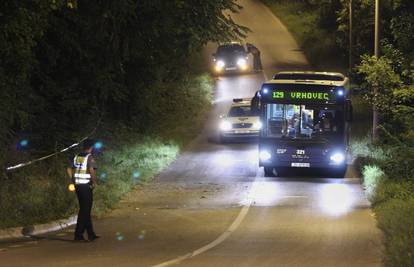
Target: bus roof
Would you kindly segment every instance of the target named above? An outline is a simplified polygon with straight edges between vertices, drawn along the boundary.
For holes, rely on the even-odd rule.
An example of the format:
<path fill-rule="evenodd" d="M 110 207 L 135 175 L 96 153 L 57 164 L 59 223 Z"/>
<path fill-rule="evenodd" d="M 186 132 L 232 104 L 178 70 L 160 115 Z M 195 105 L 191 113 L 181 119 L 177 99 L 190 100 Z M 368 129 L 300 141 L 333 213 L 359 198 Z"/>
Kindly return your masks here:
<path fill-rule="evenodd" d="M 284 72 L 280 72 L 274 75 L 273 79 L 266 82 L 268 84 L 305 84 L 324 85 L 341 86 L 345 86 L 348 82 L 348 78 L 343 75 L 344 74 L 333 72 L 323 72 L 301 71 L 286 71 Z"/>

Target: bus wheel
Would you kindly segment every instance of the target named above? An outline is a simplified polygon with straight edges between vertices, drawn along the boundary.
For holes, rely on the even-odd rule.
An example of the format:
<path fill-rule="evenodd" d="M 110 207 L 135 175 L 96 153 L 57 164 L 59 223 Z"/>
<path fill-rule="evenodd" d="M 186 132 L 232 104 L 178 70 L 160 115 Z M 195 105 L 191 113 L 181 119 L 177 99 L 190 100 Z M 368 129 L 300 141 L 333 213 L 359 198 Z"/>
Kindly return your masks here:
<path fill-rule="evenodd" d="M 273 177 L 274 175 L 274 168 L 270 167 L 264 167 L 264 176 L 267 177 Z"/>
<path fill-rule="evenodd" d="M 347 170 L 347 166 L 344 167 L 339 169 L 338 169 L 334 171 L 334 177 L 337 178 L 344 178 L 345 175 Z"/>
<path fill-rule="evenodd" d="M 227 140 L 229 139 L 221 135 L 219 137 L 219 142 L 223 144 L 228 143 L 229 140 Z"/>

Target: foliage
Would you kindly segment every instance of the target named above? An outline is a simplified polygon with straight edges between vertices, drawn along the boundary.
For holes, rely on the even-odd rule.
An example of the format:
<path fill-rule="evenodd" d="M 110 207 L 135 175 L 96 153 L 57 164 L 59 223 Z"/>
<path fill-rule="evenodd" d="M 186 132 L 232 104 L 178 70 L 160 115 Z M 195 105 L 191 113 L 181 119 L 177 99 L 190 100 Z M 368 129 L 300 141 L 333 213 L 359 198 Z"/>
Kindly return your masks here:
<path fill-rule="evenodd" d="M 100 116 L 109 121 L 115 120 L 141 132 L 146 129 L 142 125 L 152 125 L 154 116 L 154 102 L 159 102 L 165 96 L 170 101 L 179 102 L 182 95 L 181 88 L 172 86 L 173 91 L 160 93 L 152 89 L 165 84 L 179 83 L 191 71 L 192 65 L 188 58 L 210 41 L 233 40 L 244 36 L 248 28 L 237 25 L 228 14 L 238 11 L 241 7 L 232 0 L 201 1 L 195 0 L 186 1 L 176 0 L 169 1 L 151 0 L 142 1 L 132 0 L 108 1 L 68 1 L 32 0 L 28 1 L 1 1 L 0 6 L 0 104 L 0 153 L 0 164 L 21 161 L 20 156 L 13 152 L 15 143 L 24 135 L 40 138 L 31 148 L 31 154 L 53 150 L 57 144 L 65 145 L 91 130 Z"/>
<path fill-rule="evenodd" d="M 211 81 L 207 75 L 199 75 L 201 59 L 196 56 L 206 43 L 242 38 L 248 29 L 236 24 L 230 16 L 241 8 L 234 0 L 201 1 L 197 0 L 184 1 L 180 0 L 163 1 L 159 0 L 80 1 L 74 0 L 29 0 L 25 1 L 0 1 L 0 166 L 3 167 L 52 152 L 71 144 L 88 133 L 101 121 L 96 137 L 112 144 L 110 153 L 116 154 L 118 145 L 121 149 L 125 144 L 120 140 L 134 133 L 135 138 L 144 136 L 150 139 L 142 143 L 136 142 L 131 147 L 156 143 L 153 155 L 163 155 L 162 147 L 170 147 L 167 159 L 163 164 L 167 164 L 179 148 L 198 132 L 202 120 L 210 105 L 211 91 Z M 49 161 L 14 172 L 0 172 L 0 219 L 2 226 L 16 225 L 49 220 L 73 212 L 73 199 L 66 192 L 65 174 L 61 172 L 67 158 L 56 158 L 56 166 L 51 170 Z M 102 207 L 107 208 L 126 190 L 131 187 L 127 180 L 119 179 L 120 183 L 111 187 L 114 198 Z M 149 167 L 148 175 L 165 165 L 156 164 Z M 46 211 L 41 206 L 53 206 L 52 210 Z"/>
<path fill-rule="evenodd" d="M 378 166 L 374 165 L 367 165 L 363 167 L 363 178 L 364 176 L 363 184 L 368 198 L 371 202 L 374 201 L 380 182 L 381 182 L 385 179 L 384 177 L 384 173 Z"/>
<path fill-rule="evenodd" d="M 394 198 L 375 207 L 379 228 L 383 230 L 385 237 L 385 265 L 390 267 L 397 266 L 414 266 L 414 199 L 411 194 L 411 197 Z M 390 188 L 387 190 L 396 193 L 398 193 L 406 191 L 404 184 L 396 188 Z M 412 186 L 410 190 L 414 189 Z"/>
<path fill-rule="evenodd" d="M 199 131 L 210 106 L 213 82 L 208 75 L 191 75 L 184 81 L 178 82 L 165 87 L 169 90 L 175 91 L 173 86 L 184 89 L 179 102 L 157 106 L 157 115 L 153 118 L 160 123 L 157 127 L 153 126 L 144 134 L 137 133 L 134 128 L 128 127 L 118 122 L 105 122 L 100 128 L 99 139 L 103 144 L 103 149 L 96 155 L 98 162 L 98 176 L 99 184 L 95 191 L 94 202 L 94 215 L 101 215 L 114 206 L 122 196 L 138 184 L 147 182 L 157 173 L 174 160 L 178 153 Z M 69 180 L 66 175 L 65 170 L 68 160 L 69 154 L 61 154 L 57 157 L 8 174 L 8 178 L 0 181 L 0 228 L 27 225 L 44 222 L 69 216 L 76 212 L 77 206 L 75 195 L 67 190 Z"/>
<path fill-rule="evenodd" d="M 380 112 L 382 112 L 384 115 L 392 112 L 392 106 L 393 100 L 392 95 L 393 89 L 398 88 L 401 84 L 400 78 L 394 71 L 391 67 L 391 61 L 385 57 L 377 58 L 374 56 L 363 55 L 361 65 L 357 69 L 358 73 L 363 74 L 367 85 L 369 89 L 366 97 L 372 101 L 372 104 L 376 106 Z M 373 93 L 374 89 L 376 89 L 378 93 Z"/>

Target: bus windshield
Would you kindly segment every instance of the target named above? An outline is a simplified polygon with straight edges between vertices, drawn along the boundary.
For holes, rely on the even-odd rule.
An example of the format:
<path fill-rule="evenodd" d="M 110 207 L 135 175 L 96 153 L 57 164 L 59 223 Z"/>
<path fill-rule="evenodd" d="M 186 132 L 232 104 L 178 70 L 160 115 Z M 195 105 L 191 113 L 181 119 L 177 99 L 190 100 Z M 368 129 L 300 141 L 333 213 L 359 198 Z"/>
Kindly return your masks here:
<path fill-rule="evenodd" d="M 265 110 L 265 120 L 262 121 L 265 123 L 264 135 L 268 137 L 295 139 L 309 139 L 330 140 L 339 138 L 344 131 L 343 127 L 344 117 L 342 107 L 338 105 L 307 105 L 285 104 L 275 104 L 271 103 L 266 105 Z"/>

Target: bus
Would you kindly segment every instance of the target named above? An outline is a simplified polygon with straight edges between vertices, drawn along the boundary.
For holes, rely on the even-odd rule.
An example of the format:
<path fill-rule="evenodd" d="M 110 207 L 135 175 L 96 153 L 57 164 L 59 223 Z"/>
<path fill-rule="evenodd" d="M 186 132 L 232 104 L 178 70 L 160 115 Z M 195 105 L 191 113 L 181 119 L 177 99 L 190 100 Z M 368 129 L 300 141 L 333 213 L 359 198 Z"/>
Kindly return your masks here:
<path fill-rule="evenodd" d="M 259 138 L 259 166 L 264 168 L 264 176 L 274 176 L 279 168 L 320 168 L 329 170 L 338 175 L 344 175 L 347 165 L 347 155 L 349 143 L 349 137 L 350 123 L 352 119 L 352 107 L 350 99 L 349 79 L 340 73 L 326 72 L 279 72 L 271 79 L 263 84 L 259 92 L 260 100 L 257 108 L 260 112 L 262 127 Z"/>

